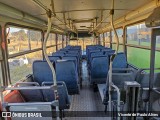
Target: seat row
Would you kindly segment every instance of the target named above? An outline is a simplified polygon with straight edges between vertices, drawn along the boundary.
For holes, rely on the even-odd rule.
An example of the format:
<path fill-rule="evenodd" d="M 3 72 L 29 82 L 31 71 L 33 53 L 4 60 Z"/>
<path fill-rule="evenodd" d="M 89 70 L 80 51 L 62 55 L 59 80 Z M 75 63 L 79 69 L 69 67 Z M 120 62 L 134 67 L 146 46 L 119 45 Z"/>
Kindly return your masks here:
<path fill-rule="evenodd" d="M 60 50 L 55 53 L 53 53 L 53 56 L 49 56 L 49 58 L 55 68 L 57 81 L 57 85 L 59 100 L 59 109 L 61 110 L 68 109 L 70 105 L 71 94 L 72 95 L 79 94 L 79 70 L 81 58 L 81 48 L 78 46 L 68 46 L 63 49 Z M 16 92 L 18 96 L 20 94 L 22 99 L 24 99 L 25 100 L 16 101 L 16 103 L 21 104 L 23 103 L 21 102 L 26 102 L 25 104 L 33 103 L 38 104 L 39 102 L 46 103 L 51 102 L 51 103 L 55 100 L 54 95 L 54 91 L 52 87 L 46 90 L 47 89 L 34 89 L 40 87 L 52 86 L 53 84 L 53 77 L 52 72 L 48 64 L 45 60 L 37 60 L 33 62 L 32 68 L 33 74 L 27 76 L 25 82 L 20 82 L 15 84 L 14 88 L 18 87 L 21 88 L 25 87 L 25 89 L 13 90 L 18 92 Z M 9 102 L 11 101 L 6 98 L 5 102 Z M 64 52 L 64 56 L 61 56 L 62 51 Z M 15 100 L 14 100 L 10 102 L 15 102 Z M 20 98 L 19 96 L 18 99 Z"/>
<path fill-rule="evenodd" d="M 87 57 L 88 65 L 88 69 L 90 77 L 90 83 L 93 84 L 97 84 L 106 83 L 107 78 L 109 69 L 110 60 L 110 56 L 114 54 L 115 52 L 115 50 L 110 49 L 112 48 L 108 48 L 101 46 L 95 45 L 97 46 L 87 46 L 87 55 L 86 53 Z M 115 58 L 113 62 L 113 68 L 127 68 L 128 66 L 126 58 L 126 55 L 125 54 L 121 52 L 122 53 L 118 53 Z"/>

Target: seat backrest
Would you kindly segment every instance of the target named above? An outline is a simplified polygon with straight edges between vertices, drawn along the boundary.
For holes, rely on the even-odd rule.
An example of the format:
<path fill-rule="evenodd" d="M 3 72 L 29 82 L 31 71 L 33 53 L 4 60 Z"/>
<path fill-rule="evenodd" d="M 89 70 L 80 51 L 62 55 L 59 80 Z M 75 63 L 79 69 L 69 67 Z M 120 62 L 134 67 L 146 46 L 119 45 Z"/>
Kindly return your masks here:
<path fill-rule="evenodd" d="M 91 57 L 91 53 L 98 52 L 100 52 L 100 49 L 89 49 L 88 57 Z"/>
<path fill-rule="evenodd" d="M 77 59 L 78 64 L 80 64 L 80 56 L 78 54 L 74 53 L 75 54 L 69 53 L 68 53 L 64 56 L 67 57 L 76 57 Z"/>
<path fill-rule="evenodd" d="M 93 57 L 91 64 L 91 78 L 96 78 L 94 79 L 103 78 L 107 78 L 108 71 L 109 67 L 109 61 L 108 57 L 104 56 L 98 57 L 100 56 L 96 57 Z"/>
<path fill-rule="evenodd" d="M 109 50 L 111 49 L 105 50 L 107 49 L 103 50 L 102 50 L 105 54 L 112 55 L 115 53 L 115 50 Z"/>
<path fill-rule="evenodd" d="M 133 73 L 135 72 L 131 71 L 125 73 L 122 71 L 123 72 L 119 72 L 120 70 L 119 71 L 118 69 L 118 73 L 114 73 L 116 72 L 112 73 L 112 81 L 115 85 L 121 89 L 125 88 L 124 87 L 124 82 L 127 81 L 135 81 L 135 77 Z"/>
<path fill-rule="evenodd" d="M 141 88 L 149 88 L 150 73 L 146 73 L 144 72 L 140 69 L 137 73 L 136 80 L 141 86 Z M 160 73 L 158 72 L 159 73 L 154 73 L 154 80 L 152 81 L 153 83 L 153 87 L 158 88 L 160 88 L 160 80 L 159 82 L 160 78 Z M 146 100 L 148 100 L 149 96 L 149 91 L 148 90 L 144 90 L 142 89 L 141 99 L 145 101 Z M 154 98 L 154 96 L 152 96 L 152 99 L 155 99 Z M 154 93 L 153 95 L 155 95 Z M 154 101 L 154 100 L 151 100 L 153 101 Z"/>
<path fill-rule="evenodd" d="M 34 81 L 39 83 L 39 85 L 43 84 L 41 83 L 45 81 L 48 82 L 53 82 L 53 79 L 52 72 L 47 62 L 45 61 L 34 61 L 33 64 L 32 68 L 33 66 L 33 77 Z"/>
<path fill-rule="evenodd" d="M 64 53 L 59 53 L 55 52 L 57 53 L 52 53 L 52 56 L 55 56 L 62 57 L 66 54 Z"/>
<path fill-rule="evenodd" d="M 91 63 L 91 62 L 94 57 L 107 56 L 106 54 L 105 56 L 103 52 L 91 52 L 91 57 L 89 59 L 89 63 Z"/>
<path fill-rule="evenodd" d="M 79 70 L 79 64 L 77 58 L 78 57 L 70 56 L 72 57 L 68 56 L 65 56 L 61 59 L 66 60 L 73 60 L 75 63 L 75 65 L 78 73 Z"/>
<path fill-rule="evenodd" d="M 67 87 L 69 95 L 70 94 L 75 94 L 79 93 L 78 80 L 78 75 L 77 70 L 75 66 L 75 63 L 73 61 L 69 60 L 58 60 L 56 63 L 56 71 L 57 81 L 64 81 Z"/>
<path fill-rule="evenodd" d="M 70 99 L 68 93 L 67 88 L 64 82 L 60 81 L 58 81 L 57 84 L 58 88 L 59 102 L 59 107 L 61 110 L 66 109 L 68 109 L 70 105 Z M 44 97 L 46 102 L 51 102 L 55 100 L 54 93 L 53 89 L 49 89 L 51 90 L 43 90 Z M 48 82 L 50 83 L 44 82 L 43 81 L 42 86 L 48 86 L 53 85 L 53 82 Z"/>
<path fill-rule="evenodd" d="M 91 57 L 104 55 L 104 53 L 102 52 L 92 52 L 91 55 Z"/>
<path fill-rule="evenodd" d="M 149 88 L 149 85 L 150 73 L 145 73 L 143 72 L 139 73 L 138 71 L 137 75 L 136 80 L 140 85 L 141 83 L 141 87 L 145 88 Z M 160 87 L 160 80 L 159 82 L 160 77 L 160 73 L 158 72 L 159 73 L 154 73 L 154 77 L 153 84 L 154 87 Z"/>
<path fill-rule="evenodd" d="M 19 90 L 19 91 L 25 99 L 27 102 L 43 102 L 44 100 L 44 98 L 41 90 L 33 90 L 27 89 L 29 90 Z M 17 87 L 28 87 L 39 86 L 39 84 L 35 82 L 23 82 L 25 83 L 21 82 L 23 83 L 18 83 Z"/>
<path fill-rule="evenodd" d="M 56 56 L 48 56 L 50 61 L 56 62 L 54 61 L 60 60 L 60 57 Z"/>
<path fill-rule="evenodd" d="M 127 62 L 126 55 L 123 53 L 118 53 L 114 59 L 113 62 L 113 68 L 127 68 Z"/>

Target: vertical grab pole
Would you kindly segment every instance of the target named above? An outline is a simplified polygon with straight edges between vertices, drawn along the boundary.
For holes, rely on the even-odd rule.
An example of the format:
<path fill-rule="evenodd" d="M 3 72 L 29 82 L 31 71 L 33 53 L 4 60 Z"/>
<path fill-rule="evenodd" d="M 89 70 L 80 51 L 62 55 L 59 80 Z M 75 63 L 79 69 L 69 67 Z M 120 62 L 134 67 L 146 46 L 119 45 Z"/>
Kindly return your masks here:
<path fill-rule="evenodd" d="M 116 38 L 116 42 L 117 46 L 116 45 L 116 50 L 115 54 L 111 56 L 110 60 L 110 64 L 109 77 L 109 111 L 111 112 L 112 111 L 111 100 L 112 102 L 111 97 L 111 93 L 112 87 L 115 88 L 115 89 L 117 93 L 118 98 L 117 99 L 117 111 L 120 111 L 120 92 L 117 86 L 115 86 L 112 82 L 112 67 L 113 61 L 118 52 L 119 48 L 119 40 L 118 35 L 115 29 L 113 21 L 114 11 L 114 0 L 112 0 L 111 11 L 110 10 L 111 19 L 110 24 L 111 22 L 111 26 Z M 120 120 L 120 117 L 118 117 L 118 120 Z"/>
<path fill-rule="evenodd" d="M 119 40 L 118 35 L 115 29 L 113 21 L 114 11 L 114 0 L 112 0 L 112 7 L 110 13 L 111 17 L 111 21 L 110 21 L 112 29 L 115 35 L 116 39 L 116 45 L 117 43 L 116 50 L 116 55 L 118 53 L 119 49 Z"/>
<path fill-rule="evenodd" d="M 49 34 L 51 30 L 52 25 L 51 20 L 52 13 L 50 9 L 48 12 L 47 10 L 48 20 L 48 24 L 47 33 L 45 35 L 44 43 L 43 44 L 43 48 L 44 56 L 52 72 L 53 77 L 53 81 L 55 89 L 54 90 L 55 100 L 59 102 L 58 100 L 58 96 L 57 83 L 56 75 L 55 70 L 53 66 L 48 57 L 46 50 L 46 45 L 49 35 Z M 57 118 L 57 120 L 59 120 L 59 106 L 60 105 L 56 106 Z"/>

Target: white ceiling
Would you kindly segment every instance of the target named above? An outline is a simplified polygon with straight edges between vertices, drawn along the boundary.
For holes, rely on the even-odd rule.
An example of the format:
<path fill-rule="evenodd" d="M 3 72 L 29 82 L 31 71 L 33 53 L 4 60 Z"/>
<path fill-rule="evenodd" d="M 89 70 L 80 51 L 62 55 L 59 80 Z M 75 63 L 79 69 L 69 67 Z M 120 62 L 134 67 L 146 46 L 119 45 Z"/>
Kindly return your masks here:
<path fill-rule="evenodd" d="M 111 0 L 54 0 L 55 7 L 55 11 L 58 17 L 63 21 L 63 12 L 65 12 L 66 19 L 70 18 L 72 20 L 79 19 L 77 20 L 82 20 L 93 19 L 96 17 L 98 17 L 98 21 L 102 20 L 101 19 L 101 9 L 104 9 L 103 14 L 104 18 L 109 12 L 110 7 L 111 9 Z M 45 14 L 45 10 L 44 10 L 37 5 L 31 0 L 0 0 L 0 2 L 1 2 L 8 5 L 18 9 L 29 14 L 39 18 L 43 20 L 47 21 L 47 17 Z M 137 8 L 153 0 L 115 0 L 115 14 L 114 19 L 120 18 L 120 17 Z M 79 29 L 88 29 L 80 26 L 83 26 L 90 27 L 92 23 L 91 21 L 89 22 L 75 23 L 76 28 Z M 38 0 L 43 3 L 46 7 L 51 9 L 50 3 L 51 5 L 51 0 Z M 57 25 L 59 25 L 59 27 L 65 28 L 65 26 L 57 20 L 53 19 L 53 23 Z M 105 22 L 109 21 L 106 18 Z M 103 26 L 107 23 L 105 23 L 101 26 Z"/>

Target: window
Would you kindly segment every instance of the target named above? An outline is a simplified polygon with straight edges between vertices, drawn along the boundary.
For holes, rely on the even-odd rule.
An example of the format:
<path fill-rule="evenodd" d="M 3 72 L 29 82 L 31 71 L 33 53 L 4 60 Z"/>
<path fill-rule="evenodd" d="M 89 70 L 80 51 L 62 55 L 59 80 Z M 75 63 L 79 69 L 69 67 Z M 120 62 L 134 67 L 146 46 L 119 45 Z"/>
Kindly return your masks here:
<path fill-rule="evenodd" d="M 57 45 L 56 44 L 56 37 L 54 33 L 50 33 L 47 41 L 47 46 Z"/>
<path fill-rule="evenodd" d="M 7 26 L 7 27 L 6 31 L 7 35 L 8 51 L 9 55 L 22 52 L 31 50 L 32 49 L 42 48 L 42 41 L 41 43 L 42 36 L 40 31 L 27 29 L 28 28 L 22 28 L 14 26 Z"/>
<path fill-rule="evenodd" d="M 39 31 L 32 30 L 28 30 L 27 33 L 27 35 L 29 39 L 32 51 L 34 49 L 41 48 L 42 46 L 42 41 L 41 43 L 42 39 L 41 41 L 42 37 L 41 32 Z"/>
<path fill-rule="evenodd" d="M 123 45 L 119 45 L 119 49 L 118 52 L 124 52 L 124 50 Z M 112 44 L 112 49 L 115 50 L 116 50 L 117 45 L 116 44 Z"/>
<path fill-rule="evenodd" d="M 55 53 L 56 51 L 56 46 L 51 47 L 47 48 L 47 53 L 50 57 L 54 51 Z"/>
<path fill-rule="evenodd" d="M 67 39 L 66 35 L 64 35 L 63 46 L 64 47 L 66 47 L 66 43 Z"/>
<path fill-rule="evenodd" d="M 119 43 L 122 44 L 123 44 L 123 29 L 121 27 L 120 29 L 116 29 L 117 34 L 119 39 Z M 111 32 L 112 36 L 112 43 L 116 43 L 116 39 L 113 31 Z"/>
<path fill-rule="evenodd" d="M 103 34 L 104 33 L 100 34 L 100 45 L 103 45 Z"/>
<path fill-rule="evenodd" d="M 8 51 L 9 55 L 12 54 L 21 52 L 26 51 L 30 49 L 29 46 L 29 40 L 27 36 L 27 30 L 22 28 L 13 27 L 9 27 L 8 29 L 7 27 L 7 32 L 8 36 L 7 37 L 8 47 Z"/>
<path fill-rule="evenodd" d="M 106 47 L 110 47 L 110 32 L 107 32 L 104 34 L 105 38 L 105 45 Z"/>
<path fill-rule="evenodd" d="M 12 83 L 14 83 L 22 79 L 29 74 L 32 74 L 32 63 L 36 60 L 42 60 L 43 56 L 42 58 L 42 51 L 38 51 L 36 52 L 30 53 L 23 55 L 8 59 L 10 72 L 10 76 Z"/>
<path fill-rule="evenodd" d="M 155 56 L 155 68 L 160 68 L 160 61 L 159 63 L 160 59 L 160 51 L 156 51 Z M 156 39 L 156 49 L 160 50 L 160 36 L 157 36 Z"/>
<path fill-rule="evenodd" d="M 157 36 L 156 39 L 156 49 L 160 49 L 160 36 Z"/>
<path fill-rule="evenodd" d="M 62 35 L 58 35 L 58 44 L 62 44 Z"/>
<path fill-rule="evenodd" d="M 71 40 L 69 41 L 70 45 L 75 46 L 79 43 L 78 42 L 77 40 Z"/>
<path fill-rule="evenodd" d="M 123 30 L 121 27 L 120 29 L 116 29 L 117 34 L 119 39 L 119 50 L 117 51 L 122 52 L 124 51 L 123 48 Z M 111 32 L 112 36 L 112 49 L 116 50 L 116 45 L 117 47 L 116 43 L 116 39 L 113 31 Z"/>
<path fill-rule="evenodd" d="M 48 48 L 47 49 L 47 53 L 48 55 L 52 55 L 52 53 L 56 51 L 56 34 L 52 33 L 50 33 L 48 38 L 47 43 Z"/>
<path fill-rule="evenodd" d="M 144 23 L 140 23 L 135 25 L 129 26 L 127 28 L 127 44 L 135 45 L 135 47 L 133 46 L 134 47 L 129 47 L 128 45 L 127 50 L 127 54 L 128 62 L 134 65 L 139 68 L 149 68 L 150 66 L 150 50 L 145 49 L 144 47 L 146 47 L 150 48 L 151 42 L 151 30 L 150 28 L 146 28 L 145 24 Z M 137 46 L 142 47 L 140 48 L 134 48 Z"/>
<path fill-rule="evenodd" d="M 150 66 L 150 50 L 142 49 L 141 48 L 127 47 L 127 54 L 128 62 L 139 68 L 149 68 Z"/>
<path fill-rule="evenodd" d="M 127 29 L 127 44 L 132 44 L 142 46 L 148 46 L 148 47 L 150 46 L 151 34 L 151 29 L 146 27 L 144 23 L 139 23 L 141 24 L 137 24 L 132 26 L 128 26 Z"/>
<path fill-rule="evenodd" d="M 58 44 L 57 42 L 58 46 L 58 50 L 60 50 L 62 47 L 62 35 L 58 35 Z"/>
<path fill-rule="evenodd" d="M 8 59 L 10 74 L 11 82 L 14 83 L 20 80 L 29 74 L 32 74 L 32 63 L 36 60 L 42 60 L 43 56 L 42 55 L 42 32 L 37 30 L 25 28 L 14 26 L 7 26 L 6 30 L 7 36 L 8 49 L 9 59 Z M 34 50 L 34 52 L 33 52 L 30 50 Z M 13 57 L 14 56 L 16 57 Z M 12 57 L 14 58 L 11 58 Z"/>

